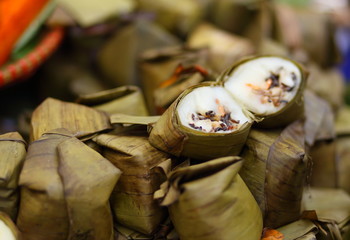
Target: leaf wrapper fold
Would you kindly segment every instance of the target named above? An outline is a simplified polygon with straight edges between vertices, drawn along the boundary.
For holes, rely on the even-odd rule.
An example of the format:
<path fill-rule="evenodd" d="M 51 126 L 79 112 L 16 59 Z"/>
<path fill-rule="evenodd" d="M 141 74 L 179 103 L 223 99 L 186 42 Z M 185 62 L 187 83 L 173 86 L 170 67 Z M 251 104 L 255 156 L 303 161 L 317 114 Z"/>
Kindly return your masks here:
<path fill-rule="evenodd" d="M 19 193 L 18 184 L 20 172 L 22 168 L 26 155 L 26 143 L 20 134 L 16 132 L 12 132 L 0 135 L 0 153 L 1 151 L 0 160 L 0 211 L 5 213 L 10 216 L 13 221 L 16 219 L 18 210 L 19 198 Z"/>
<path fill-rule="evenodd" d="M 158 189 L 160 185 L 166 178 L 166 172 L 169 171 L 174 163 L 169 159 L 169 155 L 156 149 L 150 145 L 144 132 L 128 132 L 117 134 L 102 134 L 93 139 L 102 147 L 102 154 L 115 166 L 123 171 L 123 173 L 116 187 L 113 192 L 110 200 L 113 213 L 117 223 L 136 231 L 148 235 L 154 233 L 162 222 L 166 219 L 167 215 L 166 209 L 159 206 L 153 199 L 153 193 Z M 164 165 L 162 169 L 159 165 Z"/>
<path fill-rule="evenodd" d="M 272 131 L 260 130 L 252 130 L 249 136 L 245 147 L 241 155 L 245 159 L 245 163 L 241 169 L 240 174 L 257 201 L 263 213 L 264 219 L 264 226 L 272 228 L 276 228 L 299 219 L 301 212 L 301 200 L 303 188 L 309 169 L 309 161 L 306 154 L 304 145 L 305 137 L 303 122 L 299 120 L 286 127 L 282 132 L 279 130 Z"/>
<path fill-rule="evenodd" d="M 148 112 L 143 95 L 140 88 L 131 85 L 129 86 L 124 86 L 95 93 L 80 96 L 77 100 L 78 103 L 90 106 L 101 111 L 107 112 L 109 114 L 119 113 L 124 114 L 143 116 L 147 116 Z"/>
<path fill-rule="evenodd" d="M 89 147 L 75 138 L 67 131 L 63 129 L 58 129 L 45 134 L 38 140 L 32 143 L 29 147 L 27 157 L 20 177 L 21 195 L 20 209 L 17 220 L 18 228 L 23 234 L 24 240 L 39 240 L 91 239 L 113 240 L 113 223 L 108 200 L 121 172 L 99 154 Z"/>
<path fill-rule="evenodd" d="M 81 137 L 112 128 L 111 127 L 108 116 L 103 112 L 90 108 L 86 106 L 74 103 L 66 102 L 51 98 L 47 98 L 44 102 L 39 105 L 33 112 L 31 122 L 31 141 L 34 141 L 40 138 L 42 134 L 55 129 L 64 128 L 72 132 L 74 136 Z"/>
<path fill-rule="evenodd" d="M 180 238 L 185 240 L 192 239 L 240 239 L 255 240 L 260 238 L 262 227 L 262 215 L 256 202 L 246 186 L 238 174 L 239 169 L 242 165 L 242 159 L 238 157 L 225 157 L 189 167 L 181 168 L 172 172 L 168 177 L 168 181 L 161 185 L 161 189 L 155 193 L 155 198 L 160 200 L 162 205 L 168 206 L 171 219 Z"/>
<path fill-rule="evenodd" d="M 176 156 L 185 156 L 201 160 L 206 160 L 231 155 L 238 155 L 241 151 L 247 138 L 252 124 L 248 122 L 242 125 L 239 130 L 229 133 L 221 134 L 200 132 L 186 127 L 181 124 L 176 112 L 177 106 L 181 100 L 183 98 L 194 89 L 204 86 L 217 86 L 217 84 L 213 82 L 208 82 L 206 83 L 198 84 L 184 91 L 163 114 L 157 122 L 155 123 L 150 132 L 149 140 L 152 145 L 157 148 Z"/>
<path fill-rule="evenodd" d="M 157 103 L 159 103 L 160 99 L 159 93 L 155 91 L 160 88 L 162 84 L 176 73 L 176 69 L 181 65 L 185 68 L 196 66 L 207 67 L 208 56 L 208 52 L 206 48 L 191 48 L 179 46 L 170 47 L 153 49 L 143 52 L 140 64 L 142 85 L 144 92 L 148 108 L 151 114 L 155 114 L 157 111 Z M 181 93 L 177 90 L 182 88 L 175 87 L 177 94 L 175 98 Z"/>

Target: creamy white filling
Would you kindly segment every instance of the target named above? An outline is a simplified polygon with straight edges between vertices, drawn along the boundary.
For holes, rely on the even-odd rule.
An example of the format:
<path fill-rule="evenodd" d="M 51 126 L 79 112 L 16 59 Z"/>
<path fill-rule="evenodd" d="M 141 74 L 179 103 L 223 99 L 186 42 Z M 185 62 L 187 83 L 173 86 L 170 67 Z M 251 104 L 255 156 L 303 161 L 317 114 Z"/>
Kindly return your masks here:
<path fill-rule="evenodd" d="M 4 222 L 0 220 L 0 240 L 15 240 L 15 237 L 11 230 Z"/>
<path fill-rule="evenodd" d="M 249 110 L 256 114 L 265 115 L 275 113 L 281 109 L 294 98 L 301 82 L 301 73 L 298 67 L 290 61 L 277 57 L 261 57 L 242 64 L 234 71 L 225 83 L 225 88 L 233 94 L 233 96 Z M 279 79 L 272 81 L 271 78 L 277 78 Z M 278 81 L 278 86 L 273 86 L 277 83 Z M 270 85 L 273 81 L 274 84 Z"/>
<path fill-rule="evenodd" d="M 177 107 L 177 111 L 181 124 L 189 128 L 204 132 L 226 133 L 236 131 L 245 123 L 252 121 L 243 113 L 242 109 L 227 91 L 227 90 L 219 86 L 214 87 L 208 86 L 196 88 L 191 92 L 181 99 Z M 213 117 L 205 117 L 210 115 Z"/>

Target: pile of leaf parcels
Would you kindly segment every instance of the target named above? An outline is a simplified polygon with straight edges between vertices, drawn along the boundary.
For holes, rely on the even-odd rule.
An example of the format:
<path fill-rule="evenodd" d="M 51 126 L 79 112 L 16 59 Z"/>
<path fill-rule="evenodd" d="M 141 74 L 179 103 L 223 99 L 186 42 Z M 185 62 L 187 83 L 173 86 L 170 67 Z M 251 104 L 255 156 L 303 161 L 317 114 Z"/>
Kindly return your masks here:
<path fill-rule="evenodd" d="M 350 239 L 350 108 L 343 103 L 345 83 L 342 76 L 335 68 L 340 55 L 333 38 L 335 27 L 329 16 L 311 7 L 297 8 L 268 1 L 206 0 L 157 1 L 151 0 L 139 0 L 135 11 L 127 17 L 120 17 L 117 24 L 109 22 L 104 25 L 117 27 L 100 39 L 80 31 L 78 35 L 67 30 L 67 44 L 72 47 L 53 57 L 43 68 L 41 75 L 47 85 L 55 86 L 56 96 L 44 100 L 31 114 L 27 129 L 22 126 L 20 133 L 13 132 L 0 135 L 0 220 L 13 231 L 14 239 L 41 240 L 184 239 L 219 239 L 260 240 L 268 229 L 277 229 L 280 234 L 264 239 Z M 254 122 L 237 156 L 224 155 L 212 160 L 209 151 L 229 139 L 217 139 L 213 146 L 204 142 L 201 148 L 193 136 L 181 135 L 173 119 L 160 118 L 183 91 L 202 82 L 216 81 L 231 65 L 245 57 L 261 55 L 281 56 L 301 64 L 308 74 L 301 102 L 303 115 L 284 126 L 261 128 Z M 164 135 L 162 142 L 150 142 L 153 131 Z M 83 59 L 94 50 L 93 68 Z M 174 142 L 167 136 L 179 134 L 180 141 Z M 155 147 L 164 144 L 170 151 L 162 151 Z M 207 159 L 193 157 L 207 152 Z"/>

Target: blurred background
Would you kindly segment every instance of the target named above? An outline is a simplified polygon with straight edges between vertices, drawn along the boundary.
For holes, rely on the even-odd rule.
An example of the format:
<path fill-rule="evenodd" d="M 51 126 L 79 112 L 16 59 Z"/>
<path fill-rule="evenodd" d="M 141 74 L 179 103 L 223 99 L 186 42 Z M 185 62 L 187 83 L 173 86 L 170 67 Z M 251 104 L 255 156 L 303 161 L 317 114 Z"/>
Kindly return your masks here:
<path fill-rule="evenodd" d="M 336 115 L 340 109 L 350 103 L 350 10 L 348 1 L 344 0 L 195 0 L 179 0 L 175 1 L 161 0 L 55 0 L 0 0 L 0 132 L 18 131 L 24 136 L 28 136 L 31 112 L 46 98 L 50 97 L 73 102 L 82 96 L 126 85 L 135 85 L 143 90 L 150 114 L 158 114 L 157 107 L 153 106 L 149 91 L 155 78 L 159 82 L 169 79 L 180 66 L 185 69 L 189 62 L 196 65 L 196 71 L 204 71 L 213 79 L 235 61 L 245 56 L 255 54 L 269 54 L 287 56 L 303 64 L 310 73 L 308 88 L 321 97 L 328 101 Z"/>

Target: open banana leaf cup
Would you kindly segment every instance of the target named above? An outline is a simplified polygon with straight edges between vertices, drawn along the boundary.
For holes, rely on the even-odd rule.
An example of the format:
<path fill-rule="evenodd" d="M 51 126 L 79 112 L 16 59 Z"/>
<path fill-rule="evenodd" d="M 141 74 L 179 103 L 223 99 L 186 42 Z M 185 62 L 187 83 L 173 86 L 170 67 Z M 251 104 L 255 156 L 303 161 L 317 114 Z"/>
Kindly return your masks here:
<path fill-rule="evenodd" d="M 181 113 L 183 108 L 186 110 L 186 105 L 190 105 L 192 102 L 199 101 L 197 106 L 203 113 L 197 113 L 204 116 L 204 112 L 212 111 L 214 113 L 218 112 L 220 107 L 211 102 L 218 100 L 216 91 L 220 92 L 220 96 L 229 96 L 226 98 L 231 99 L 228 93 L 220 86 L 214 82 L 208 82 L 199 84 L 189 88 L 182 93 L 163 114 L 157 122 L 153 126 L 150 131 L 149 141 L 155 147 L 161 150 L 176 156 L 184 156 L 202 160 L 206 160 L 231 155 L 236 155 L 240 153 L 242 148 L 249 133 L 252 122 L 239 107 L 234 110 L 246 120 L 239 125 L 238 130 L 225 132 L 226 131 L 202 131 L 201 126 L 197 127 L 190 122 L 189 125 L 186 121 L 186 116 L 195 114 L 199 110 L 194 109 L 188 113 Z M 200 98 L 209 99 L 208 106 L 202 106 Z M 202 90 L 210 95 L 202 95 Z M 227 108 L 229 104 L 223 107 L 229 113 Z M 234 101 L 232 104 L 236 104 Z"/>
<path fill-rule="evenodd" d="M 273 128 L 284 127 L 296 120 L 301 119 L 304 115 L 304 103 L 303 96 L 307 78 L 308 78 L 308 73 L 301 64 L 288 58 L 278 56 L 266 55 L 246 57 L 238 61 L 221 73 L 221 75 L 216 80 L 231 92 L 233 96 L 246 108 L 254 114 L 256 118 L 260 118 L 256 125 L 257 127 L 266 128 Z M 253 67 L 256 71 L 250 71 Z M 261 79 L 260 83 L 255 79 Z"/>

